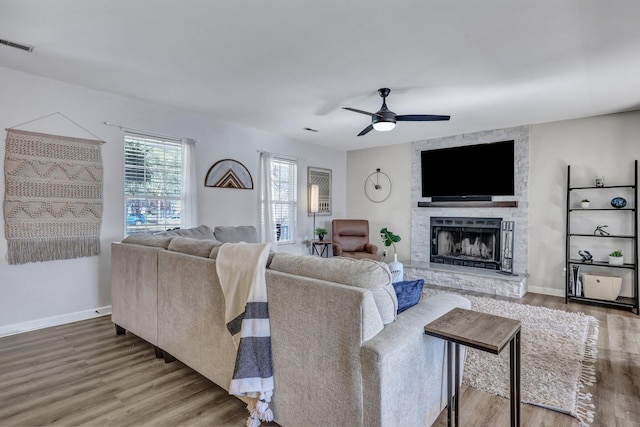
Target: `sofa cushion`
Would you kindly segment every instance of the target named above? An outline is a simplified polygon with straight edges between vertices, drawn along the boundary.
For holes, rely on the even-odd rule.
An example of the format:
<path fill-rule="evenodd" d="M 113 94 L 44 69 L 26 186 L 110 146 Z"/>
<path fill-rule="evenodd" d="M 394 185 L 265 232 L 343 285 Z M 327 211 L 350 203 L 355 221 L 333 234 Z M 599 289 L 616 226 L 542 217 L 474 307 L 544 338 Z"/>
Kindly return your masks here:
<path fill-rule="evenodd" d="M 419 280 L 407 281 L 403 281 L 392 283 L 398 300 L 398 308 L 397 312 L 398 314 L 415 305 L 419 302 L 421 297 L 424 283 L 424 279 L 417 279 Z"/>
<path fill-rule="evenodd" d="M 196 239 L 215 239 L 213 231 L 209 226 L 205 225 L 201 225 L 193 228 L 171 230 L 157 233 L 154 235 L 163 236 L 177 236 L 188 237 Z"/>
<path fill-rule="evenodd" d="M 170 251 L 174 251 L 202 257 L 209 257 L 214 247 L 221 246 L 221 242 L 214 239 L 200 239 L 187 237 L 176 236 L 171 241 L 168 248 Z"/>
<path fill-rule="evenodd" d="M 120 242 L 126 243 L 142 245 L 146 246 L 157 247 L 167 249 L 173 237 L 171 236 L 161 236 L 152 234 L 144 233 L 135 233 L 127 236 Z"/>
<path fill-rule="evenodd" d="M 285 253 L 276 253 L 269 268 L 281 272 L 298 275 L 371 290 L 377 307 L 384 324 L 388 324 L 394 321 L 397 315 L 398 301 L 394 289 L 391 283 L 392 276 L 387 265 L 381 262 L 368 259 L 359 260 L 343 257 L 322 258 L 308 255 L 302 256 Z"/>
<path fill-rule="evenodd" d="M 214 229 L 214 235 L 216 239 L 223 243 L 237 243 L 241 242 L 252 243 L 259 243 L 257 232 L 257 229 L 253 226 L 216 226 Z"/>

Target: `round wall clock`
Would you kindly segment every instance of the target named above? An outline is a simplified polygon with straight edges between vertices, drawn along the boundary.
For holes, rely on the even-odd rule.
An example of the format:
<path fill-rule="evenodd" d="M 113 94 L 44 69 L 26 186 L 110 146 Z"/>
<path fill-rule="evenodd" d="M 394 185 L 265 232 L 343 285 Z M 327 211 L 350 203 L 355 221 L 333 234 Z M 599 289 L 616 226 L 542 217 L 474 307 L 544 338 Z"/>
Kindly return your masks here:
<path fill-rule="evenodd" d="M 377 168 L 375 172 L 370 174 L 366 179 L 364 185 L 365 194 L 372 202 L 379 203 L 385 201 L 390 195 L 392 188 L 392 184 L 389 176 Z"/>

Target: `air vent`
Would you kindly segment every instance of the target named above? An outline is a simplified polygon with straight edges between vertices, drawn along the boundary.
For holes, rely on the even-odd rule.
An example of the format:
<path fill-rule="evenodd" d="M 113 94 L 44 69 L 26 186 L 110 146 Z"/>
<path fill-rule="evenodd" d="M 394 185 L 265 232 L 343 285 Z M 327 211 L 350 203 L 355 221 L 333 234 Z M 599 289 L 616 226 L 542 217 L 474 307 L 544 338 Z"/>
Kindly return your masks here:
<path fill-rule="evenodd" d="M 4 39 L 0 39 L 0 44 L 6 45 L 7 46 L 12 47 L 26 51 L 31 52 L 34 50 L 34 46 L 18 43 L 14 42 Z"/>

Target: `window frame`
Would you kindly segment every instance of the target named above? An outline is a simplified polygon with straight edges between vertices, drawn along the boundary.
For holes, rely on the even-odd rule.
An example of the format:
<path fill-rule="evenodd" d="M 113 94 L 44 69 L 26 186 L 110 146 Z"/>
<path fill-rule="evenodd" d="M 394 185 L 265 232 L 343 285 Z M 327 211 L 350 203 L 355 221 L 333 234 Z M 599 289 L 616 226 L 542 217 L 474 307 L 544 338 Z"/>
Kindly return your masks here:
<path fill-rule="evenodd" d="M 272 189 L 272 198 L 271 202 L 274 222 L 276 225 L 276 242 L 278 245 L 285 244 L 295 244 L 296 240 L 298 217 L 297 209 L 298 205 L 297 183 L 298 165 L 296 160 L 278 156 L 274 156 L 271 160 Z M 288 168 L 286 179 L 278 179 L 277 167 L 284 167 Z M 278 189 L 283 185 L 289 187 L 283 192 Z M 285 200 L 281 200 L 281 195 L 286 195 Z M 278 220 L 278 214 L 280 214 L 281 221 Z"/>
<path fill-rule="evenodd" d="M 124 163 L 123 190 L 124 208 L 123 219 L 125 235 L 137 232 L 158 232 L 182 227 L 182 182 L 184 178 L 182 144 L 180 140 L 159 136 L 126 131 L 123 140 Z M 134 144 L 138 144 L 139 148 L 134 149 Z M 141 153 L 134 153 L 137 149 Z"/>

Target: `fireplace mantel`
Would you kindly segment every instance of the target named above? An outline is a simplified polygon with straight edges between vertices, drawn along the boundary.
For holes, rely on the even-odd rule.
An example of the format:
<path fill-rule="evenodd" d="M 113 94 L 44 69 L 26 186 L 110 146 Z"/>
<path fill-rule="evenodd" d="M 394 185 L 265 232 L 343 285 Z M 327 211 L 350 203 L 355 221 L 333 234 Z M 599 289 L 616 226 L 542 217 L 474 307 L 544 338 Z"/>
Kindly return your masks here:
<path fill-rule="evenodd" d="M 434 207 L 471 208 L 518 208 L 518 202 L 514 200 L 515 201 L 457 201 L 435 202 L 418 202 L 417 206 L 426 208 L 430 207 Z"/>

